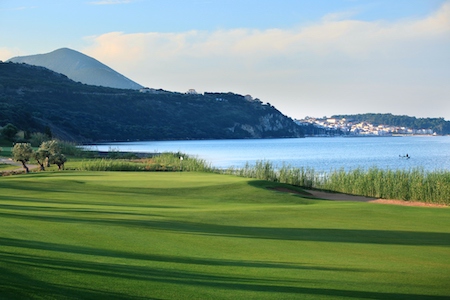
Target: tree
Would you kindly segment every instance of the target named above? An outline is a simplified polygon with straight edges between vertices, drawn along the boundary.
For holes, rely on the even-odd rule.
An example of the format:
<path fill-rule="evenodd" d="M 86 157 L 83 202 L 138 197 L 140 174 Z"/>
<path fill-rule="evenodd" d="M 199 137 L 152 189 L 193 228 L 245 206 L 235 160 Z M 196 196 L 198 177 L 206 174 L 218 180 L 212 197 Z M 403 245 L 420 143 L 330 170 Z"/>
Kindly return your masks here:
<path fill-rule="evenodd" d="M 7 124 L 7 125 L 2 128 L 1 132 L 4 137 L 9 140 L 13 140 L 15 136 L 18 132 L 19 130 L 17 127 L 10 123 Z"/>
<path fill-rule="evenodd" d="M 35 152 L 34 151 L 33 156 L 35 160 L 36 160 L 40 167 L 41 172 L 42 171 L 45 171 L 44 163 L 49 156 L 50 155 L 48 151 L 46 149 L 42 149 L 40 148 Z"/>
<path fill-rule="evenodd" d="M 63 170 L 64 168 L 64 164 L 67 160 L 66 156 L 64 154 L 58 153 L 57 154 L 50 156 L 50 162 L 55 164 L 57 165 L 59 170 Z"/>
<path fill-rule="evenodd" d="M 66 156 L 61 153 L 62 149 L 61 144 L 56 140 L 49 141 L 43 141 L 39 149 L 34 153 L 34 157 L 40 166 L 41 170 L 45 170 L 44 165 L 46 159 L 48 168 L 52 162 L 57 165 L 59 170 L 61 170 L 64 168 L 64 164 L 67 160 Z"/>
<path fill-rule="evenodd" d="M 16 161 L 21 162 L 26 173 L 29 173 L 29 170 L 26 164 L 30 159 L 33 155 L 33 150 L 30 144 L 28 143 L 16 143 L 13 148 L 12 151 L 13 159 Z"/>
<path fill-rule="evenodd" d="M 39 149 L 42 149 L 42 151 L 45 151 L 46 155 L 47 163 L 47 167 L 51 166 L 50 165 L 50 157 L 53 155 L 60 154 L 61 152 L 61 148 L 62 148 L 60 144 L 57 140 L 53 140 L 49 141 L 43 141 Z"/>

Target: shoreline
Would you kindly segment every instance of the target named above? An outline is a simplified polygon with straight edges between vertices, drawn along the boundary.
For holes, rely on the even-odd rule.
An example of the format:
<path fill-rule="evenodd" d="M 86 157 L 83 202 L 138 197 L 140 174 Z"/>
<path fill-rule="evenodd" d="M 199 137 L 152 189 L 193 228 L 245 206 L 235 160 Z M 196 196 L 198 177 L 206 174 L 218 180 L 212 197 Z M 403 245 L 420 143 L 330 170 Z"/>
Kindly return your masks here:
<path fill-rule="evenodd" d="M 291 139 L 295 139 L 318 138 L 357 138 L 366 138 L 370 137 L 379 138 L 404 137 L 450 137 L 450 135 L 419 134 L 403 134 L 381 135 L 372 135 L 366 134 L 368 135 L 306 135 L 303 137 L 279 137 L 257 138 L 251 138 L 231 139 L 227 138 L 223 139 L 218 138 L 192 139 L 173 139 L 151 140 L 152 139 L 144 140 L 109 140 L 111 141 L 106 140 L 95 142 L 82 143 L 79 145 L 85 147 L 92 146 L 103 145 L 107 144 L 126 143 L 154 142 L 194 141 L 211 141 L 242 140 L 264 140 Z"/>

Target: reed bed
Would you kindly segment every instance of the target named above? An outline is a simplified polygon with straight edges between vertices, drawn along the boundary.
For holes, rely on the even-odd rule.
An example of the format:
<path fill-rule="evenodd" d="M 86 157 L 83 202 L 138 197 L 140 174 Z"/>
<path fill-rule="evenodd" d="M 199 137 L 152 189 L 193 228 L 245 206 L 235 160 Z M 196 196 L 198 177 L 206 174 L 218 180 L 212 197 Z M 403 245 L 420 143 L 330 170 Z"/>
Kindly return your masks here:
<path fill-rule="evenodd" d="M 340 170 L 330 172 L 324 179 L 318 187 L 324 189 L 345 193 L 388 199 L 395 199 L 411 201 L 418 201 L 430 203 L 446 204 L 450 204 L 450 172 L 446 171 L 439 171 L 427 172 L 422 169 L 398 170 L 386 170 L 373 167 L 366 170 L 362 169 L 357 169 L 349 171 Z"/>
<path fill-rule="evenodd" d="M 141 163 L 138 163 L 127 160 L 112 159 L 108 159 L 104 158 L 105 159 L 98 159 L 82 161 L 77 167 L 76 169 L 80 171 L 145 171 L 145 165 Z"/>
<path fill-rule="evenodd" d="M 133 160 L 127 159 L 100 159 L 83 161 L 78 165 L 77 170 L 90 171 L 173 171 L 178 172 L 185 171 L 230 174 L 248 178 L 252 178 L 288 184 L 305 188 L 326 190 L 336 192 L 387 199 L 393 199 L 450 205 L 450 172 L 441 170 L 429 172 L 419 168 L 404 170 L 392 170 L 373 167 L 367 169 L 359 168 L 348 171 L 344 169 L 335 169 L 328 172 L 319 172 L 312 168 L 294 167 L 284 164 L 280 168 L 268 160 L 258 161 L 253 165 L 247 164 L 242 168 L 230 168 L 223 170 L 216 169 L 204 160 L 178 152 L 176 153 L 163 153 L 150 158 Z"/>
<path fill-rule="evenodd" d="M 387 199 L 393 199 L 450 205 L 450 172 L 440 170 L 429 172 L 419 168 L 404 170 L 396 170 L 382 169 L 375 167 L 367 169 L 359 168 L 348 171 L 341 169 L 328 172 L 319 172 L 309 168 L 298 168 L 283 164 L 281 167 L 277 168 L 269 161 L 258 161 L 254 166 L 247 163 L 242 169 L 229 168 L 222 173 L 232 174 L 244 177 L 260 179 L 289 184 L 306 188 L 311 188 L 371 197 Z"/>
<path fill-rule="evenodd" d="M 86 160 L 79 163 L 76 169 L 82 171 L 189 171 L 212 172 L 215 170 L 206 161 L 180 153 L 162 153 L 151 158 L 141 159 L 115 159 L 107 158 Z"/>
<path fill-rule="evenodd" d="M 210 163 L 206 162 L 206 160 L 200 159 L 197 157 L 190 156 L 180 152 L 175 153 L 164 153 L 155 156 L 147 160 L 148 165 L 154 164 L 167 167 L 172 169 L 175 171 L 181 171 L 204 172 L 214 172 L 215 168 L 212 167 Z"/>

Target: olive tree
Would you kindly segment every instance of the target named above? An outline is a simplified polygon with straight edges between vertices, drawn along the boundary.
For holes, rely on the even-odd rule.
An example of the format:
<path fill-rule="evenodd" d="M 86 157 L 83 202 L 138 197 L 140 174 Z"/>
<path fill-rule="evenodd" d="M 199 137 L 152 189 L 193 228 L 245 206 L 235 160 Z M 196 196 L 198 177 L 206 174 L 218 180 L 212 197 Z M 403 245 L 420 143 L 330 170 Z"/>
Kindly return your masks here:
<path fill-rule="evenodd" d="M 16 161 L 21 162 L 26 173 L 29 173 L 29 170 L 26 164 L 30 159 L 33 155 L 33 150 L 30 144 L 28 143 L 16 143 L 13 148 L 12 151 L 13 159 Z"/>
<path fill-rule="evenodd" d="M 36 160 L 40 167 L 41 172 L 42 171 L 45 171 L 44 163 L 49 156 L 49 152 L 45 149 L 43 149 L 39 148 L 37 151 L 33 152 L 33 156 L 35 160 Z"/>
<path fill-rule="evenodd" d="M 66 156 L 62 152 L 62 148 L 60 143 L 56 140 L 49 140 L 51 141 L 46 141 L 42 143 L 39 149 L 34 153 L 34 157 L 38 163 L 41 167 L 41 170 L 44 170 L 44 165 L 45 159 L 47 163 L 47 167 L 49 167 L 51 163 L 57 165 L 59 170 L 64 169 L 64 164 L 67 160 Z"/>
<path fill-rule="evenodd" d="M 61 147 L 60 143 L 56 140 L 49 140 L 51 141 L 46 141 L 42 142 L 41 146 L 40 146 L 39 150 L 41 150 L 46 154 L 47 166 L 48 168 L 50 165 L 51 160 L 50 157 L 58 154 L 61 154 Z"/>
<path fill-rule="evenodd" d="M 66 156 L 64 154 L 58 153 L 57 154 L 51 155 L 50 158 L 50 162 L 55 164 L 57 165 L 59 170 L 63 170 L 64 168 L 64 164 L 67 160 Z"/>

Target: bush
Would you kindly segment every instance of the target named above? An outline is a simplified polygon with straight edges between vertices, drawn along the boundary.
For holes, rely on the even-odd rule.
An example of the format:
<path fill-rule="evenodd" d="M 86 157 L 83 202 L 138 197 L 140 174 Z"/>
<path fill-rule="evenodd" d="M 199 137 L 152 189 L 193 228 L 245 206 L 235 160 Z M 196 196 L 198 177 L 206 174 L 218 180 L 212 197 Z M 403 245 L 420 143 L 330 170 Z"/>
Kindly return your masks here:
<path fill-rule="evenodd" d="M 17 127 L 10 123 L 7 124 L 1 129 L 1 133 L 4 138 L 10 141 L 13 141 L 14 139 L 14 138 L 19 131 L 19 130 Z"/>

